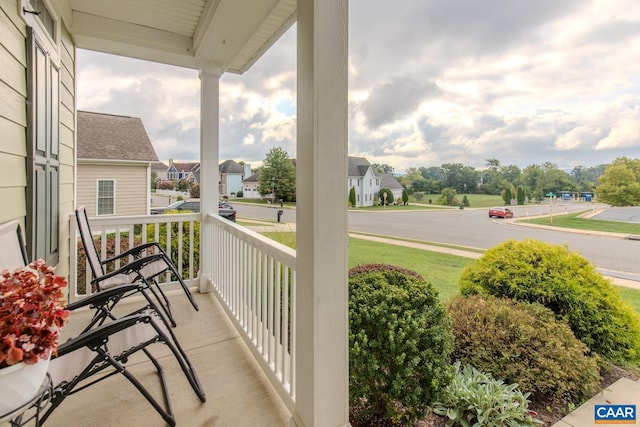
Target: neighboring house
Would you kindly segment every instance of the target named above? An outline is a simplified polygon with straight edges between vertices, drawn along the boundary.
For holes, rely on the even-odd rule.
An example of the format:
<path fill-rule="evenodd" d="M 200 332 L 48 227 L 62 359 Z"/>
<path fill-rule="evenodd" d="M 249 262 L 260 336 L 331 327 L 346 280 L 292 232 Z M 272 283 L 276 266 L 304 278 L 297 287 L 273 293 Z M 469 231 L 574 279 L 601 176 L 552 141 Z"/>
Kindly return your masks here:
<path fill-rule="evenodd" d="M 229 196 L 232 194 L 236 194 L 243 189 L 243 180 L 251 175 L 251 169 L 250 164 L 241 165 L 233 160 L 227 160 L 219 164 L 219 193 L 221 196 L 225 195 Z"/>
<path fill-rule="evenodd" d="M 258 190 L 259 182 L 259 172 L 251 175 L 242 182 L 243 186 L 243 198 L 248 198 L 257 199 L 262 197 Z"/>
<path fill-rule="evenodd" d="M 155 172 L 156 180 L 163 181 L 168 179 L 167 175 L 168 169 L 168 165 L 163 162 L 153 162 L 151 166 L 151 172 Z"/>
<path fill-rule="evenodd" d="M 200 163 L 198 162 L 174 162 L 173 159 L 169 159 L 169 166 L 167 170 L 167 180 L 186 180 L 192 183 L 199 183 L 199 179 Z"/>
<path fill-rule="evenodd" d="M 380 175 L 365 158 L 359 157 L 348 157 L 347 198 L 352 187 L 355 188 L 356 196 L 356 206 L 374 206 L 374 200 L 377 196 L 381 188 L 381 179 Z"/>
<path fill-rule="evenodd" d="M 404 188 L 393 175 L 386 173 L 380 173 L 381 180 L 380 189 L 387 188 L 392 192 L 394 196 L 394 200 L 397 202 L 402 196 Z"/>
<path fill-rule="evenodd" d="M 140 118 L 83 111 L 77 111 L 77 206 L 84 205 L 89 216 L 117 215 L 144 215 L 150 212 L 150 193 L 151 165 L 158 159 Z"/>

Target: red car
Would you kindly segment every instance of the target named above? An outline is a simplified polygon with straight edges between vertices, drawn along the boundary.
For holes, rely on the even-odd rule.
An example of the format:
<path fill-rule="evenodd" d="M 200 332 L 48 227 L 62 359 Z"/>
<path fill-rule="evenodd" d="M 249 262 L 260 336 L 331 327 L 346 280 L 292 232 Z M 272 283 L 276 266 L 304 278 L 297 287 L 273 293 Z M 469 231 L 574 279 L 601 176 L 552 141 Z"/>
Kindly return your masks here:
<path fill-rule="evenodd" d="M 491 217 L 506 218 L 513 218 L 513 213 L 510 209 L 501 207 L 494 207 L 490 209 L 488 214 L 491 219 Z"/>

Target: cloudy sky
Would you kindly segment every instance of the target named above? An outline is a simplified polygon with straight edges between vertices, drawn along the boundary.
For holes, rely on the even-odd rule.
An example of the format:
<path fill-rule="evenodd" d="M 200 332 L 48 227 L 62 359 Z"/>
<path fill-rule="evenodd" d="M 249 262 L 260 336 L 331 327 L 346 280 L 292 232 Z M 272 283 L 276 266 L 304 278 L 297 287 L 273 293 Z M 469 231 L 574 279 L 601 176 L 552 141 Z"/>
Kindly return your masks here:
<path fill-rule="evenodd" d="M 388 163 L 401 173 L 408 167 L 433 166 L 455 162 L 484 169 L 486 159 L 496 157 L 502 164 L 524 166 L 550 161 L 565 169 L 608 163 L 619 156 L 640 157 L 640 1 L 636 0 L 402 0 L 392 3 L 385 0 L 349 0 L 349 154 L 367 157 L 371 163 Z M 199 158 L 199 79 L 194 71 L 79 50 L 78 55 L 78 109 L 141 117 L 160 159 L 193 160 Z M 226 74 L 221 78 L 220 160 L 235 159 L 258 165 L 271 147 L 282 147 L 295 158 L 296 34 L 295 24 L 245 75 Z"/>

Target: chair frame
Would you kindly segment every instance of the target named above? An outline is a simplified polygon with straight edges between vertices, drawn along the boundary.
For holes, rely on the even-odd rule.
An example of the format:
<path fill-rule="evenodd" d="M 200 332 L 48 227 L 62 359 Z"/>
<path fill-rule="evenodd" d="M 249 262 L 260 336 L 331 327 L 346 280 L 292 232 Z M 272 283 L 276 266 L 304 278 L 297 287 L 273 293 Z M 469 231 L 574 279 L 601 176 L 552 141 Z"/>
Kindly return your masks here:
<path fill-rule="evenodd" d="M 114 286 L 67 305 L 66 309 L 72 311 L 87 307 L 95 310 L 91 320 L 79 335 L 58 346 L 56 358 L 86 347 L 96 353 L 90 364 L 71 380 L 52 385 L 51 390 L 37 404 L 36 423 L 43 424 L 50 415 L 67 397 L 103 380 L 120 373 L 127 378 L 163 418 L 168 425 L 175 426 L 175 419 L 162 366 L 147 348 L 150 344 L 163 343 L 169 347 L 189 383 L 201 402 L 207 401 L 205 393 L 194 369 L 185 351 L 181 346 L 163 314 L 146 291 L 148 283 L 143 281 Z M 158 374 L 161 387 L 163 404 L 159 402 L 125 366 L 129 357 L 141 350 L 154 366 Z M 111 355 L 108 346 L 109 338 L 114 334 L 145 323 L 155 331 L 155 337 L 131 346 L 126 350 L 117 355 Z M 118 302 L 132 294 L 141 294 L 147 302 L 144 306 L 126 316 L 118 318 L 111 311 Z M 19 223 L 15 221 L 0 225 L 0 233 L 15 233 L 16 240 L 10 243 L 19 251 L 23 266 L 28 265 L 28 258 Z M 130 263 L 139 266 L 161 257 L 159 253 L 147 260 L 143 258 Z M 27 422 L 33 418 L 24 419 L 20 416 L 11 421 L 11 425 L 21 425 L 23 420 Z M 15 269 L 21 266 L 10 266 Z"/>
<path fill-rule="evenodd" d="M 66 398 L 70 396 L 119 373 L 123 375 L 145 398 L 161 416 L 169 426 L 175 426 L 176 422 L 163 369 L 158 361 L 147 348 L 150 344 L 161 343 L 167 345 L 175 357 L 190 385 L 201 402 L 206 402 L 206 396 L 193 367 L 185 352 L 180 346 L 171 329 L 162 327 L 163 322 L 156 321 L 151 313 L 139 313 L 124 317 L 88 330 L 66 342 L 60 345 L 56 357 L 60 357 L 86 347 L 95 353 L 95 357 L 91 361 L 79 374 L 69 381 L 64 381 L 58 384 L 54 384 L 49 406 L 41 417 L 41 423 L 45 422 L 55 409 L 59 407 Z M 127 368 L 126 363 L 130 356 L 141 351 L 143 352 L 156 369 L 161 387 L 163 404 L 162 405 Z M 109 350 L 109 340 L 111 336 L 128 328 L 135 327 L 140 324 L 146 324 L 156 332 L 154 337 L 134 345 L 117 355 L 111 354 Z M 105 295 L 97 294 L 93 298 L 101 298 Z"/>
<path fill-rule="evenodd" d="M 175 275 L 189 301 L 195 310 L 199 309 L 196 301 L 171 259 L 157 242 L 150 242 L 139 245 L 127 251 L 107 259 L 102 260 L 96 246 L 85 206 L 76 209 L 76 219 L 81 239 L 93 277 L 91 284 L 96 286 L 99 291 L 103 291 L 100 283 L 121 274 L 134 275 L 136 280 L 144 283 L 158 301 L 171 324 L 175 327 L 176 323 L 172 314 L 170 302 L 157 280 L 157 276 L 168 271 Z M 109 273 L 105 273 L 105 265 L 123 259 L 127 259 L 131 257 L 135 260 Z M 145 267 L 161 261 L 167 267 L 159 271 L 154 271 L 147 275 L 143 274 Z M 148 249 L 154 249 L 155 253 L 148 255 Z"/>

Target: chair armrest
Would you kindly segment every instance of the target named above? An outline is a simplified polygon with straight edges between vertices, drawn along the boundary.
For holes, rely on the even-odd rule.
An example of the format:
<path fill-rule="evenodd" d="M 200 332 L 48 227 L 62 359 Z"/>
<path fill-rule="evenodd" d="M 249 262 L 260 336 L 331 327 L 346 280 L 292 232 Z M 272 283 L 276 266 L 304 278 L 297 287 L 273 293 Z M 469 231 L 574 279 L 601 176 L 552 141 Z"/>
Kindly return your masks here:
<path fill-rule="evenodd" d="M 140 271 L 144 266 L 152 262 L 166 259 L 165 255 L 159 253 L 157 254 L 153 254 L 140 258 L 134 260 L 118 269 L 99 277 L 92 280 L 91 283 L 94 284 L 98 284 L 103 281 L 119 274 L 123 274 L 136 273 Z"/>
<path fill-rule="evenodd" d="M 101 261 L 102 264 L 106 264 L 131 255 L 135 257 L 140 255 L 144 251 L 152 247 L 156 247 L 159 253 L 166 254 L 157 242 L 149 242 L 144 244 L 139 245 L 125 252 L 106 259 Z"/>
<path fill-rule="evenodd" d="M 132 283 L 134 284 L 126 284 L 113 287 L 96 293 L 82 299 L 69 304 L 65 308 L 68 310 L 72 311 L 82 307 L 103 305 L 115 296 L 121 296 L 127 293 L 137 291 L 141 288 L 140 284 Z"/>
<path fill-rule="evenodd" d="M 65 342 L 60 344 L 57 349 L 57 358 L 66 354 L 88 346 L 97 346 L 101 345 L 104 339 L 109 337 L 114 334 L 142 322 L 147 323 L 151 323 L 151 315 L 142 313 L 128 316 L 101 325 L 93 329 L 88 330 L 75 337 L 71 338 Z"/>

